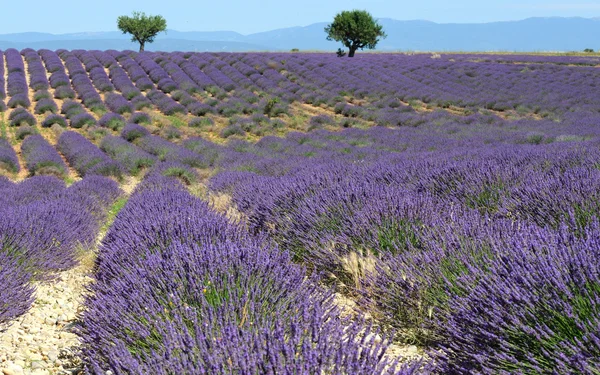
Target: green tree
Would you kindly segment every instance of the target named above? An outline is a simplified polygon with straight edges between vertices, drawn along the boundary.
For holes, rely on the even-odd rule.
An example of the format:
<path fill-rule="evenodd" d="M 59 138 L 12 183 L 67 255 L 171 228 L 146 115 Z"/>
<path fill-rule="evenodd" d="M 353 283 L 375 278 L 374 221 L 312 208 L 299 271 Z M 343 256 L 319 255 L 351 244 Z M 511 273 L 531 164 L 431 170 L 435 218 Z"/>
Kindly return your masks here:
<path fill-rule="evenodd" d="M 140 45 L 139 51 L 143 53 L 146 43 L 152 43 L 157 34 L 160 32 L 166 31 L 167 26 L 166 21 L 161 15 L 153 16 L 147 16 L 142 12 L 133 12 L 132 16 L 120 16 L 117 21 L 118 27 L 124 34 L 132 34 L 132 43 L 137 41 Z"/>
<path fill-rule="evenodd" d="M 387 36 L 382 27 L 367 11 L 355 10 L 350 11 L 343 11 L 335 16 L 334 21 L 325 28 L 327 35 L 327 40 L 341 41 L 343 45 L 349 49 L 348 57 L 353 57 L 357 49 L 374 49 L 379 40 Z"/>

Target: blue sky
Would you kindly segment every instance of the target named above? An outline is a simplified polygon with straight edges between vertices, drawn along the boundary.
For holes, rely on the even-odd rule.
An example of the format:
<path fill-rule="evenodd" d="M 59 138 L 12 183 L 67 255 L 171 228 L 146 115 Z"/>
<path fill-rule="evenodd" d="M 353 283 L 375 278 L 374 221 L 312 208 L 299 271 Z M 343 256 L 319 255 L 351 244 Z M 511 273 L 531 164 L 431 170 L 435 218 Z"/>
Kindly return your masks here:
<path fill-rule="evenodd" d="M 353 9 L 366 9 L 375 16 L 404 20 L 420 19 L 444 23 L 486 22 L 524 19 L 528 17 L 571 16 L 600 17 L 600 1 L 568 0 L 545 1 L 541 0 L 424 0 L 414 1 L 392 0 L 370 0 L 366 1 L 350 0 L 302 0 L 298 1 L 274 0 L 256 1 L 242 0 L 214 1 L 150 0 L 101 0 L 97 1 L 63 0 L 54 3 L 44 0 L 10 1 L 10 5 L 5 6 L 0 25 L 0 33 L 11 33 L 31 31 L 50 32 L 55 34 L 88 31 L 116 31 L 116 17 L 137 10 L 151 14 L 162 14 L 167 20 L 168 28 L 181 31 L 206 31 L 231 30 L 246 34 L 293 26 L 304 26 L 315 22 L 328 21 L 339 11 Z"/>

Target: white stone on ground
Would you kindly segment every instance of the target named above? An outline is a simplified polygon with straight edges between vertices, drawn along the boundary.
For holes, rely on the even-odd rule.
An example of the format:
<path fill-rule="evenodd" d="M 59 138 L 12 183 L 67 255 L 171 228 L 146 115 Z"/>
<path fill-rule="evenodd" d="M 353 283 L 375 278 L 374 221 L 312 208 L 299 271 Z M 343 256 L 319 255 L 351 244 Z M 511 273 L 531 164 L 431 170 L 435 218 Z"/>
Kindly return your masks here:
<path fill-rule="evenodd" d="M 70 374 L 78 373 L 80 369 L 80 361 L 77 357 L 78 338 L 72 331 L 77 319 L 85 293 L 85 288 L 91 280 L 92 261 L 84 260 L 77 267 L 57 274 L 55 279 L 44 282 L 35 282 L 36 291 L 35 300 L 29 311 L 20 317 L 14 320 L 6 330 L 0 332 L 0 374 L 7 375 L 25 375 Z"/>

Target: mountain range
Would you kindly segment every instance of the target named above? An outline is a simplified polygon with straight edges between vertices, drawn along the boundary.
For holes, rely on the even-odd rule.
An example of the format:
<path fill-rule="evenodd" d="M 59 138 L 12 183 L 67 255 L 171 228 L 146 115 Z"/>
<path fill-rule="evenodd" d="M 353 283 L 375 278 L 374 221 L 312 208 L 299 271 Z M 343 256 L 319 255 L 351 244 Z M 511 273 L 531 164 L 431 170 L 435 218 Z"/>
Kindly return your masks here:
<path fill-rule="evenodd" d="M 509 52 L 542 51 L 580 51 L 586 48 L 600 49 L 600 18 L 562 17 L 530 18 L 524 20 L 486 23 L 457 24 L 447 23 L 443 24 L 427 21 L 402 21 L 384 18 L 378 19 L 389 36 L 377 45 L 377 51 L 463 51 L 467 52 L 480 51 L 505 51 Z M 200 31 L 184 32 L 172 30 L 159 34 L 153 44 L 147 44 L 147 50 L 162 51 L 220 51 L 231 52 L 254 51 L 288 51 L 294 48 L 315 51 L 334 51 L 342 45 L 337 42 L 327 41 L 324 29 L 328 22 L 323 22 L 301 27 L 292 27 L 246 35 L 231 31 L 204 32 Z M 14 48 L 21 49 L 25 48 L 72 49 L 123 50 L 127 49 L 136 50 L 138 45 L 130 41 L 130 37 L 117 31 L 89 32 L 62 34 L 39 33 L 35 32 L 8 34 L 0 34 L 0 49 Z"/>

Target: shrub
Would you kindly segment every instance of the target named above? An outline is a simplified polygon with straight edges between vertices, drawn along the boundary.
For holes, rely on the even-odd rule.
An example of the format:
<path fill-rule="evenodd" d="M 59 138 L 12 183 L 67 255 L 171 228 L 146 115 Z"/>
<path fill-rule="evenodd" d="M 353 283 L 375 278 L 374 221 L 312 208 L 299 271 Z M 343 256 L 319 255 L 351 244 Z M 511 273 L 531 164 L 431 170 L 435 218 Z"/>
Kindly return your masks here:
<path fill-rule="evenodd" d="M 126 120 L 120 114 L 111 112 L 102 116 L 98 122 L 99 126 L 113 130 L 119 130 L 123 128 L 126 124 Z"/>
<path fill-rule="evenodd" d="M 4 138 L 0 138 L 0 167 L 11 172 L 15 173 L 19 171 L 20 167 L 18 159 L 16 154 L 13 148 L 8 141 Z M 0 183 L 5 182 L 3 178 L 4 177 L 0 177 Z"/>
<path fill-rule="evenodd" d="M 30 135 L 37 134 L 37 130 L 33 127 L 28 125 L 22 125 L 17 128 L 15 135 L 16 139 L 21 140 Z"/>
<path fill-rule="evenodd" d="M 66 131 L 59 136 L 58 144 L 58 148 L 65 157 L 71 166 L 82 176 L 91 175 L 112 176 L 120 180 L 123 174 L 123 168 L 120 164 L 109 157 L 96 146 L 80 134 L 73 131 Z"/>
<path fill-rule="evenodd" d="M 230 136 L 237 135 L 244 136 L 245 132 L 240 125 L 236 123 L 237 124 L 231 124 L 226 127 L 220 132 L 220 136 L 223 138 L 229 138 Z"/>
<path fill-rule="evenodd" d="M 40 135 L 32 135 L 23 141 L 21 148 L 22 153 L 26 163 L 27 168 L 31 175 L 52 175 L 62 179 L 67 172 L 67 167 L 55 148 L 46 140 Z"/>
<path fill-rule="evenodd" d="M 107 128 L 96 126 L 92 126 L 88 128 L 87 132 L 88 138 L 95 142 L 100 140 L 104 138 L 108 135 L 110 134 L 110 132 Z"/>
<path fill-rule="evenodd" d="M 127 123 L 121 132 L 121 137 L 130 142 L 142 137 L 149 135 L 150 133 L 146 128 L 137 124 L 133 123 Z"/>
<path fill-rule="evenodd" d="M 335 123 L 334 119 L 327 115 L 318 115 L 311 117 L 311 118 L 309 122 L 309 130 L 315 129 L 322 128 L 322 126 L 326 124 L 330 125 L 335 124 Z"/>
<path fill-rule="evenodd" d="M 28 108 L 31 104 L 27 94 L 18 94 L 11 97 L 6 105 L 10 108 L 14 108 L 21 107 Z"/>
<path fill-rule="evenodd" d="M 279 99 L 275 97 L 276 98 L 271 98 L 267 100 L 266 104 L 264 105 L 263 112 L 266 115 L 270 117 L 275 116 L 275 110 L 276 106 L 279 102 Z"/>
<path fill-rule="evenodd" d="M 61 114 L 64 114 L 68 118 L 77 114 L 85 112 L 84 111 L 83 106 L 78 102 L 70 100 L 66 100 L 61 107 Z"/>
<path fill-rule="evenodd" d="M 86 126 L 96 125 L 96 119 L 91 115 L 87 113 L 80 113 L 76 115 L 75 115 L 71 118 L 70 119 L 70 127 L 75 128 L 83 128 L 81 127 L 88 125 Z"/>
<path fill-rule="evenodd" d="M 152 103 L 145 97 L 143 96 L 137 96 L 131 100 L 131 102 L 136 110 L 140 110 L 146 108 L 151 108 L 153 107 Z"/>
<path fill-rule="evenodd" d="M 12 126 L 19 126 L 25 124 L 32 126 L 36 125 L 37 121 L 34 116 L 27 111 L 26 110 L 18 113 L 13 116 L 14 110 L 9 117 L 10 120 L 9 125 Z"/>
<path fill-rule="evenodd" d="M 165 128 L 164 128 L 162 132 L 163 137 L 170 140 L 174 139 L 178 139 L 182 137 L 182 134 L 180 130 L 173 126 L 169 126 Z"/>
<path fill-rule="evenodd" d="M 129 119 L 129 123 L 140 124 L 150 124 L 153 122 L 152 121 L 149 115 L 143 112 L 136 112 L 131 115 Z"/>
<path fill-rule="evenodd" d="M 38 102 L 39 101 L 42 99 L 51 99 L 52 97 L 52 96 L 48 91 L 42 90 L 43 91 L 38 91 L 34 93 L 34 101 Z"/>
<path fill-rule="evenodd" d="M 107 106 L 111 111 L 119 114 L 130 113 L 133 111 L 132 104 L 128 101 L 122 95 L 114 93 L 106 93 L 105 96 L 105 102 Z"/>
<path fill-rule="evenodd" d="M 66 119 L 62 116 L 57 114 L 51 114 L 45 118 L 41 125 L 43 127 L 47 127 L 45 128 L 51 127 L 56 124 L 61 125 L 59 126 L 67 128 L 67 123 Z"/>
<path fill-rule="evenodd" d="M 130 174 L 135 175 L 143 168 L 151 167 L 156 161 L 156 157 L 147 153 L 131 143 L 120 137 L 116 137 L 109 135 L 102 139 L 100 146 L 101 150 L 105 152 L 115 160 L 119 161 L 126 169 Z"/>
<path fill-rule="evenodd" d="M 189 127 L 198 128 L 205 128 L 214 125 L 214 121 L 210 118 L 206 117 L 195 117 L 190 120 L 188 124 Z"/>
<path fill-rule="evenodd" d="M 187 107 L 189 113 L 195 116 L 204 116 L 209 113 L 213 113 L 215 109 L 211 106 L 207 104 L 196 102 L 193 103 L 189 104 Z"/>
<path fill-rule="evenodd" d="M 57 99 L 63 100 L 68 99 L 74 99 L 76 95 L 75 93 L 70 87 L 66 86 L 61 86 L 56 89 L 54 93 L 54 97 Z"/>
<path fill-rule="evenodd" d="M 38 101 L 35 106 L 34 111 L 37 115 L 44 114 L 48 112 L 54 113 L 58 112 L 58 108 L 55 102 L 51 99 L 46 98 Z"/>

